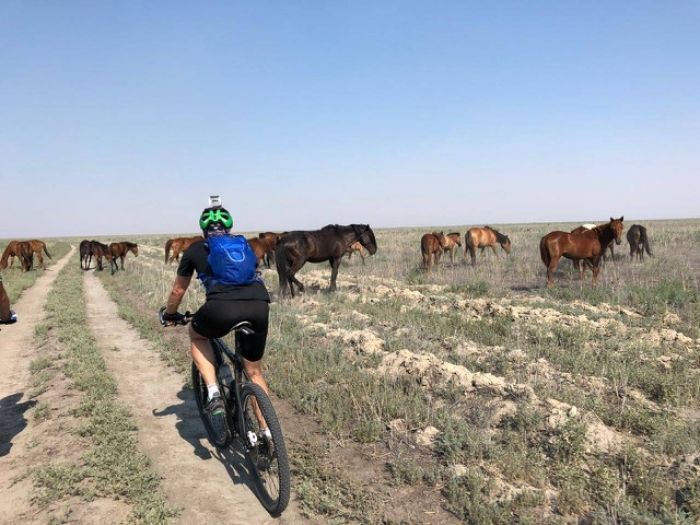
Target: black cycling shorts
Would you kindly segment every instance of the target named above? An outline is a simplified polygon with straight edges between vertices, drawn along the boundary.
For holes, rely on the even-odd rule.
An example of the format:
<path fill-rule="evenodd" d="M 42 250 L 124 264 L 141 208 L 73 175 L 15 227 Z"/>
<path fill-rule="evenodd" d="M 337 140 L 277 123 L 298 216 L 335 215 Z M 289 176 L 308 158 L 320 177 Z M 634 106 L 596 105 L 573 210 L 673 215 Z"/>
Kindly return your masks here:
<path fill-rule="evenodd" d="M 208 300 L 194 314 L 191 325 L 195 332 L 210 339 L 222 337 L 229 333 L 236 324 L 243 321 L 249 321 L 255 333 L 251 335 L 240 334 L 241 340 L 241 353 L 244 358 L 250 361 L 257 361 L 261 359 L 264 353 L 268 329 L 269 302 L 260 300 L 243 300 L 239 301 L 223 300 Z"/>

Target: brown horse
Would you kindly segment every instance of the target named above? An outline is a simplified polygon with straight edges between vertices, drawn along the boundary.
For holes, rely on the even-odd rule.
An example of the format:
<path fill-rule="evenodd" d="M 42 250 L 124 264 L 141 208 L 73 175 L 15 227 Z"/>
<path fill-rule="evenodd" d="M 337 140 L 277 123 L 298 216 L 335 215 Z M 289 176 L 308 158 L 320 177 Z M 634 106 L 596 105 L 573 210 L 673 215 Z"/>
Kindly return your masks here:
<path fill-rule="evenodd" d="M 138 255 L 138 245 L 132 242 L 124 241 L 123 242 L 111 243 L 109 246 L 109 250 L 112 256 L 111 264 L 114 267 L 112 273 L 118 270 L 117 263 L 117 258 L 119 258 L 121 263 L 121 270 L 124 270 L 123 261 L 129 251 L 137 257 Z"/>
<path fill-rule="evenodd" d="M 363 266 L 365 263 L 365 249 L 359 241 L 356 241 L 349 246 L 346 252 L 350 260 L 354 252 L 359 253 Z"/>
<path fill-rule="evenodd" d="M 424 234 L 421 239 L 421 249 L 423 268 L 430 272 L 434 261 L 435 265 L 439 264 L 441 255 L 446 244 L 445 236 L 443 232 L 434 232 Z"/>
<path fill-rule="evenodd" d="M 443 248 L 443 254 L 449 252 L 451 260 L 451 264 L 454 265 L 455 253 L 457 251 L 457 247 L 463 247 L 460 239 L 461 235 L 457 232 L 453 232 L 445 235 L 445 244 Z"/>
<path fill-rule="evenodd" d="M 271 248 L 271 251 L 267 252 L 264 257 L 264 263 L 267 268 L 271 268 L 271 264 L 275 264 L 275 252 L 277 244 L 282 234 L 274 232 L 264 232 L 259 234 L 259 239 L 266 241 Z"/>
<path fill-rule="evenodd" d="M 588 224 L 584 224 L 578 227 L 573 229 L 570 233 L 582 233 L 593 229 L 598 226 L 589 222 Z M 612 239 L 609 244 L 605 248 L 603 251 L 603 259 L 606 260 L 607 252 L 609 249 L 611 258 L 614 260 L 614 244 Z"/>
<path fill-rule="evenodd" d="M 117 265 L 113 263 L 113 257 L 109 246 L 94 240 L 90 242 L 90 258 L 95 257 L 97 266 L 96 271 L 103 271 L 103 258 L 107 259 L 110 264 L 111 274 L 114 274 L 116 270 L 113 267 Z"/>
<path fill-rule="evenodd" d="M 8 258 L 9 260 L 9 267 L 12 267 L 15 256 L 19 259 L 23 271 L 28 271 L 32 269 L 33 263 L 33 257 L 36 253 L 39 259 L 39 263 L 45 271 L 46 268 L 43 257 L 42 250 L 51 260 L 51 257 L 44 242 L 39 240 L 30 240 L 28 241 L 11 241 L 5 249 L 0 260 L 0 268 L 4 269 L 8 267 Z"/>
<path fill-rule="evenodd" d="M 476 248 L 479 248 L 482 256 L 486 247 L 491 247 L 495 255 L 498 256 L 495 245 L 500 244 L 503 250 L 509 255 L 512 246 L 511 239 L 507 236 L 488 226 L 481 228 L 470 228 L 465 235 L 465 259 L 468 253 L 471 258 L 472 265 L 475 266 L 476 262 Z"/>
<path fill-rule="evenodd" d="M 269 260 L 271 256 L 274 257 L 273 253 L 277 243 L 277 238 L 268 237 L 262 238 L 259 237 L 255 238 L 250 238 L 246 240 L 255 254 L 258 267 L 262 263 L 269 267 Z M 264 264 L 267 258 L 268 264 Z"/>
<path fill-rule="evenodd" d="M 547 268 L 547 287 L 551 287 L 553 283 L 553 275 L 562 256 L 571 259 L 578 270 L 580 279 L 583 280 L 585 268 L 581 264 L 581 260 L 585 260 L 591 265 L 593 274 L 592 283 L 596 285 L 600 266 L 600 262 L 606 248 L 613 240 L 619 245 L 624 227 L 623 222 L 624 216 L 617 219 L 611 218 L 609 223 L 576 233 L 570 233 L 559 231 L 551 232 L 543 237 L 540 242 L 540 252 L 542 260 Z"/>
<path fill-rule="evenodd" d="M 194 243 L 203 239 L 202 235 L 190 237 L 184 237 L 169 239 L 165 244 L 165 264 L 171 263 L 174 261 L 179 261 L 179 255 Z M 170 257 L 170 252 L 172 248 L 172 257 Z"/>

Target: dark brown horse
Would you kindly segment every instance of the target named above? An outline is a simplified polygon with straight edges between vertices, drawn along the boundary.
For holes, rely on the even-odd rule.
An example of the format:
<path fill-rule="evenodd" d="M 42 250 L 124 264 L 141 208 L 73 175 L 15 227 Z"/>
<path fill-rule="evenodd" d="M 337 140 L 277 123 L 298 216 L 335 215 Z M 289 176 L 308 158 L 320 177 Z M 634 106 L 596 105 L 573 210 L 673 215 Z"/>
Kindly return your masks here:
<path fill-rule="evenodd" d="M 285 296 L 289 290 L 293 298 L 295 283 L 300 292 L 304 292 L 304 285 L 294 276 L 306 262 L 318 263 L 328 261 L 332 269 L 329 291 L 335 291 L 337 275 L 341 259 L 351 244 L 358 241 L 372 254 L 376 253 L 377 247 L 374 234 L 369 225 L 352 224 L 347 226 L 339 225 L 328 225 L 319 230 L 311 231 L 295 231 L 284 234 L 279 240 L 275 254 L 280 288 L 280 296 Z"/>
<path fill-rule="evenodd" d="M 634 223 L 629 229 L 626 236 L 630 247 L 630 257 L 632 261 L 636 253 L 639 257 L 640 261 L 643 260 L 644 250 L 650 256 L 652 256 L 648 239 L 646 227 Z"/>
<path fill-rule="evenodd" d="M 465 235 L 465 259 L 468 253 L 474 267 L 476 263 L 476 249 L 479 248 L 482 256 L 486 247 L 490 247 L 495 255 L 498 256 L 495 245 L 499 243 L 504 251 L 509 255 L 512 245 L 511 241 L 507 235 L 502 234 L 489 226 L 481 228 L 475 227 L 468 230 Z"/>
<path fill-rule="evenodd" d="M 88 270 L 89 271 L 93 256 L 96 260 L 96 267 L 97 271 L 103 271 L 103 258 L 106 258 L 110 265 L 112 275 L 116 271 L 113 267 L 113 257 L 109 246 L 94 240 L 83 240 L 80 244 L 81 269 Z"/>
<path fill-rule="evenodd" d="M 443 232 L 434 232 L 424 234 L 421 239 L 421 244 L 422 264 L 424 269 L 430 273 L 434 259 L 435 265 L 438 265 L 445 245 L 445 236 Z"/>
<path fill-rule="evenodd" d="M 445 235 L 445 244 L 443 248 L 443 254 L 449 252 L 451 260 L 451 264 L 454 265 L 455 253 L 458 247 L 462 247 L 461 239 L 461 235 L 457 232 L 453 232 Z"/>
<path fill-rule="evenodd" d="M 572 260 L 579 271 L 579 276 L 582 281 L 585 269 L 581 264 L 581 260 L 585 260 L 591 265 L 593 274 L 593 286 L 597 281 L 601 259 L 608 244 L 614 240 L 619 246 L 621 242 L 621 237 L 624 227 L 623 222 L 624 216 L 617 219 L 611 218 L 609 223 L 576 233 L 570 233 L 559 231 L 551 232 L 543 237 L 540 242 L 540 252 L 542 260 L 547 268 L 547 287 L 551 287 L 553 283 L 553 275 L 562 256 Z"/>
<path fill-rule="evenodd" d="M 203 239 L 201 235 L 190 237 L 184 237 L 169 239 L 165 244 L 165 264 L 171 263 L 174 261 L 179 261 L 179 255 L 194 243 Z M 172 257 L 169 255 L 172 248 Z"/>
<path fill-rule="evenodd" d="M 118 270 L 117 263 L 117 258 L 119 258 L 121 263 L 121 269 L 124 270 L 124 265 L 123 263 L 124 259 L 129 252 L 133 253 L 137 258 L 138 254 L 138 245 L 132 242 L 124 241 L 123 242 L 111 243 L 109 246 L 109 250 L 112 256 L 111 264 L 114 267 L 112 273 Z"/>
<path fill-rule="evenodd" d="M 96 241 L 86 240 L 82 240 L 79 246 L 80 266 L 82 270 L 87 270 L 89 269 L 92 257 L 91 252 L 91 243 Z"/>

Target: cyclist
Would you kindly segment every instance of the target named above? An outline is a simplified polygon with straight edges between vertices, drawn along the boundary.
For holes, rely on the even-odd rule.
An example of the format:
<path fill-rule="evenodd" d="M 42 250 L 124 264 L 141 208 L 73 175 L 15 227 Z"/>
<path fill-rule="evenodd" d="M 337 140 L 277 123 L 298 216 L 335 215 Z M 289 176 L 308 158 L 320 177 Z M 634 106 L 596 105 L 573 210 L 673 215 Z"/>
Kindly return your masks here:
<path fill-rule="evenodd" d="M 5 324 L 11 324 L 17 321 L 17 317 L 14 311 L 10 309 L 10 305 L 9 298 L 7 294 L 3 285 L 2 279 L 2 275 L 0 273 L 0 323 Z"/>
<path fill-rule="evenodd" d="M 162 318 L 165 324 L 175 324 L 185 317 L 177 311 L 195 270 L 199 279 L 206 285 L 206 302 L 195 313 L 189 326 L 189 334 L 191 342 L 191 356 L 207 386 L 208 396 L 206 411 L 218 442 L 223 443 L 226 438 L 226 423 L 223 403 L 217 382 L 214 355 L 208 339 L 224 337 L 238 322 L 249 321 L 255 333 L 251 335 L 241 335 L 241 351 L 244 367 L 250 379 L 269 394 L 268 388 L 263 376 L 261 361 L 264 353 L 267 335 L 270 297 L 262 281 L 257 274 L 250 284 L 226 285 L 214 280 L 209 257 L 209 244 L 214 242 L 216 237 L 229 235 L 233 225 L 233 218 L 227 210 L 219 205 L 203 209 L 199 222 L 205 239 L 191 245 L 184 253 Z M 264 434 L 269 434 L 269 430 L 263 429 Z"/>

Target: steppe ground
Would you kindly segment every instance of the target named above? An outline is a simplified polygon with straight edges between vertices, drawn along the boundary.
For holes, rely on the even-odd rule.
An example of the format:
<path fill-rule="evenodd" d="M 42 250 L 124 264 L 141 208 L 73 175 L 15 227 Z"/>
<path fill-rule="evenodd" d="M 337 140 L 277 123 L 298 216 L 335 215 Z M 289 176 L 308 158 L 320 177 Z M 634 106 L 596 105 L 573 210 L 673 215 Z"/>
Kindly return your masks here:
<path fill-rule="evenodd" d="M 337 294 L 326 293 L 330 271 L 329 265 L 306 265 L 297 277 L 308 287 L 304 296 L 277 302 L 277 276 L 273 269 L 262 272 L 273 297 L 266 369 L 290 444 L 296 500 L 305 514 L 322 522 L 405 523 L 696 523 L 700 516 L 700 221 L 625 221 L 626 228 L 637 222 L 647 226 L 654 256 L 631 262 L 627 242 L 616 248 L 615 258 L 606 260 L 598 287 L 591 287 L 589 271 L 582 286 L 568 261 L 561 261 L 554 288 L 548 291 L 538 249 L 540 236 L 554 229 L 570 230 L 578 224 L 495 225 L 513 240 L 512 254 L 486 252 L 472 268 L 459 253 L 453 265 L 447 255 L 429 275 L 420 268 L 420 236 L 433 230 L 465 232 L 468 226 L 375 230 L 379 251 L 363 263 L 355 256 L 340 267 Z M 128 257 L 125 272 L 99 276 L 125 318 L 183 377 L 188 366 L 185 330 L 164 333 L 154 318 L 173 281 L 175 266 L 163 265 L 164 236 L 131 236 L 140 246 L 139 258 Z M 188 293 L 182 309 L 195 310 L 205 297 L 195 284 Z"/>

